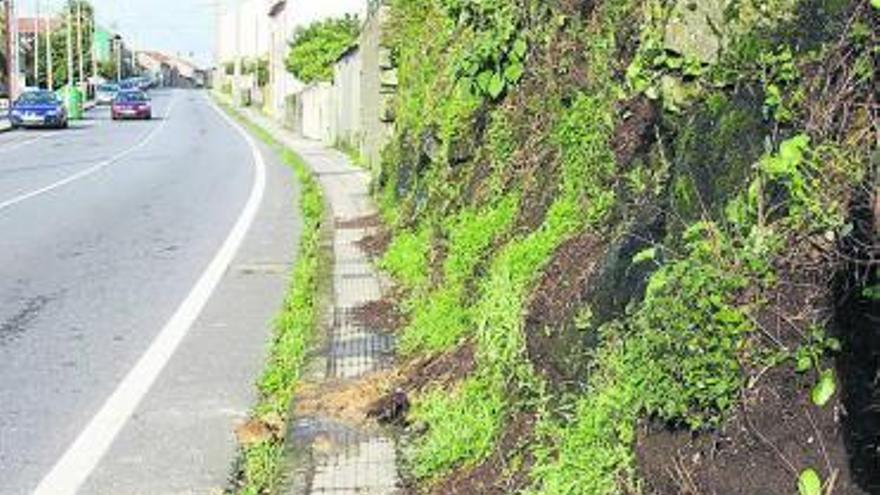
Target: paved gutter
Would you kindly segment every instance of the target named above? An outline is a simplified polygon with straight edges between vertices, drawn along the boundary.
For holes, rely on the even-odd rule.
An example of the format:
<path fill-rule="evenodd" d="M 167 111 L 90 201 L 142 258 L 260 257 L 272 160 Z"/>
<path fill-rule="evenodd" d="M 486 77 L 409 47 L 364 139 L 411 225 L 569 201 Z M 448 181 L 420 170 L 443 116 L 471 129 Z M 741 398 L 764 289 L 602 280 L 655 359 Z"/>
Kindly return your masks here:
<path fill-rule="evenodd" d="M 369 302 L 380 300 L 387 286 L 357 243 L 371 232 L 372 228 L 357 221 L 378 213 L 369 195 L 370 175 L 357 167 L 342 153 L 317 143 L 298 138 L 275 122 L 252 109 L 241 109 L 244 115 L 300 155 L 321 185 L 335 221 L 333 229 L 333 303 L 326 344 L 314 361 L 319 365 L 315 381 L 318 386 L 343 383 L 391 367 L 394 349 L 393 338 L 379 329 L 366 328 L 354 318 L 353 310 Z M 288 440 L 292 464 L 285 493 L 291 495 L 332 494 L 359 494 L 382 495 L 395 493 L 399 487 L 395 440 L 381 429 L 343 423 L 329 416 L 293 417 Z"/>

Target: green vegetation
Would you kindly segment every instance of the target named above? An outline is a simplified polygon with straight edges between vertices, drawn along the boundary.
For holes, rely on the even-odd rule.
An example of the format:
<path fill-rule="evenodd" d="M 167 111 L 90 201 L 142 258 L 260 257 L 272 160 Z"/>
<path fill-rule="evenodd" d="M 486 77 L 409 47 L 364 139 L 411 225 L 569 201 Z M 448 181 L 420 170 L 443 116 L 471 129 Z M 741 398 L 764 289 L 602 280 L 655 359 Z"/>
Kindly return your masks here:
<path fill-rule="evenodd" d="M 684 2 L 605 0 L 577 8 L 532 0 L 394 0 L 389 35 L 400 84 L 396 105 L 396 132 L 385 154 L 377 188 L 384 216 L 394 224 L 396 236 L 381 264 L 406 290 L 402 308 L 409 318 L 400 338 L 406 357 L 446 353 L 465 343 L 476 345 L 476 370 L 446 390 L 436 388 L 414 398 L 413 420 L 428 426 L 406 449 L 411 475 L 427 484 L 488 459 L 511 418 L 521 413 L 537 417 L 528 485 L 517 489 L 532 494 L 607 495 L 640 491 L 634 448 L 639 421 L 657 421 L 681 431 L 701 433 L 725 426 L 757 371 L 783 367 L 817 376 L 812 401 L 820 407 L 834 399 L 837 380 L 827 360 L 842 344 L 826 334 L 824 319 L 811 316 L 791 326 L 783 343 L 761 323 L 792 273 L 808 252 L 831 273 L 841 267 L 817 254 L 854 231 L 849 202 L 866 178 L 876 124 L 865 111 L 845 122 L 831 118 L 833 105 L 814 93 L 841 75 L 820 72 L 843 52 L 853 62 L 850 94 L 868 95 L 875 63 L 864 56 L 877 33 L 843 17 L 867 15 L 854 0 L 735 2 L 735 8 L 710 13 L 721 22 L 696 33 L 718 49 L 704 54 L 704 46 L 671 47 L 666 29 Z M 541 329 L 530 326 L 531 303 L 545 288 L 538 283 L 573 239 L 597 239 L 585 259 L 563 260 L 563 270 L 597 271 L 589 291 L 563 291 L 573 296 L 563 320 Z M 572 329 L 585 370 L 563 396 L 542 362 L 533 361 L 532 346 Z M 850 45 L 838 45 L 842 26 L 850 30 Z M 821 16 L 822 23 L 804 24 L 809 15 Z"/>
<path fill-rule="evenodd" d="M 481 459 L 492 449 L 494 438 L 500 426 L 499 420 L 502 416 L 505 400 L 494 391 L 487 388 L 485 381 L 477 379 L 468 379 L 452 391 L 436 389 L 423 396 L 412 412 L 412 419 L 432 425 L 431 434 L 419 439 L 414 449 L 409 452 L 408 464 L 412 467 L 412 474 L 419 478 L 435 478 L 447 473 L 462 463 Z"/>
<path fill-rule="evenodd" d="M 822 485 L 821 478 L 815 470 L 811 469 L 805 469 L 800 475 L 798 481 L 798 489 L 800 495 L 822 495 Z"/>
<path fill-rule="evenodd" d="M 361 24 L 356 16 L 344 16 L 346 17 L 319 21 L 297 31 L 291 44 L 286 63 L 289 72 L 305 83 L 332 81 L 333 77 L 333 66 L 342 55 L 356 44 Z"/>
<path fill-rule="evenodd" d="M 258 58 L 246 58 L 242 60 L 242 66 L 241 68 L 242 74 L 249 75 L 254 75 L 258 87 L 264 87 L 268 84 L 270 75 L 269 70 L 269 60 L 265 57 L 260 57 Z"/>
<path fill-rule="evenodd" d="M 283 307 L 276 320 L 274 336 L 269 353 L 269 360 L 258 384 L 260 395 L 252 413 L 252 420 L 270 425 L 285 424 L 294 396 L 295 387 L 301 375 L 306 353 L 318 323 L 318 300 L 321 276 L 327 265 L 321 252 L 320 240 L 324 211 L 323 197 L 319 185 L 299 157 L 273 138 L 269 133 L 246 120 L 234 110 L 225 105 L 226 111 L 233 115 L 255 135 L 281 155 L 282 161 L 293 169 L 301 187 L 299 208 L 303 223 L 302 232 L 295 265 Z M 282 478 L 281 465 L 284 453 L 283 438 L 271 436 L 241 447 L 236 494 L 245 495 L 257 495 L 276 492 Z"/>

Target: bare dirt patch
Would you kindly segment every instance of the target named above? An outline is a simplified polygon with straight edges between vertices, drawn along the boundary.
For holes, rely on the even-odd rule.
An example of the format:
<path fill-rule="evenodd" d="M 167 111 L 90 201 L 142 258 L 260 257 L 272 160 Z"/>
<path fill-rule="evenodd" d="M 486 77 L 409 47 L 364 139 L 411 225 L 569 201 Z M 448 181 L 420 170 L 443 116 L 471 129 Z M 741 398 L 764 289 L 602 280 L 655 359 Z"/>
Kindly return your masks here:
<path fill-rule="evenodd" d="M 652 134 L 658 118 L 658 113 L 653 102 L 643 97 L 638 97 L 624 103 L 618 112 L 621 116 L 610 143 L 615 155 L 616 163 L 621 166 L 627 166 L 637 154 L 648 151 L 644 148 L 652 143 Z"/>
<path fill-rule="evenodd" d="M 294 417 L 318 417 L 331 418 L 345 424 L 353 426 L 365 426 L 369 424 L 368 415 L 371 405 L 377 401 L 391 390 L 395 381 L 395 371 L 385 371 L 367 375 L 359 380 L 319 383 L 301 383 L 297 390 Z"/>
<path fill-rule="evenodd" d="M 849 473 L 847 452 L 842 441 L 842 404 L 837 400 L 821 408 L 814 407 L 809 398 L 814 377 L 798 375 L 788 368 L 777 368 L 766 373 L 758 383 L 744 392 L 741 407 L 722 429 L 714 433 L 696 434 L 654 423 L 645 424 L 639 433 L 636 448 L 641 479 L 646 481 L 645 493 L 652 495 L 733 495 L 772 495 L 797 493 L 797 477 L 803 469 L 813 468 L 826 480 L 834 480 L 834 490 L 827 492 L 842 495 L 861 495 L 866 493 L 853 484 Z"/>
<path fill-rule="evenodd" d="M 335 222 L 335 227 L 340 230 L 357 229 L 362 229 L 380 227 L 384 225 L 381 218 L 377 213 L 348 220 L 343 220 L 337 219 Z"/>
<path fill-rule="evenodd" d="M 353 313 L 356 323 L 370 329 L 388 332 L 392 332 L 396 331 L 402 327 L 405 321 L 405 316 L 399 311 L 395 297 L 386 297 L 379 300 L 369 302 L 354 309 Z"/>
<path fill-rule="evenodd" d="M 859 495 L 874 493 L 859 486 L 852 470 L 852 455 L 847 446 L 846 435 L 849 418 L 853 413 L 843 401 L 840 381 L 834 399 L 824 407 L 816 407 L 809 398 L 817 379 L 817 371 L 798 375 L 789 364 L 766 369 L 754 365 L 743 370 L 749 378 L 738 408 L 721 428 L 712 432 L 696 433 L 653 422 L 646 423 L 639 433 L 636 448 L 640 477 L 646 481 L 646 494 L 723 495 L 734 494 L 763 495 L 797 493 L 798 474 L 808 468 L 815 469 L 832 488 L 824 492 L 839 495 Z M 759 330 L 755 336 L 755 344 L 762 347 L 793 350 L 804 342 L 812 323 L 830 321 L 834 305 L 829 295 L 829 265 L 821 263 L 823 250 L 798 250 L 793 245 L 790 258 L 776 262 L 779 280 L 775 289 L 765 296 L 768 304 L 754 317 Z M 829 359 L 822 364 L 822 368 L 832 368 L 834 363 Z"/>
<path fill-rule="evenodd" d="M 518 493 L 528 487 L 530 483 L 529 471 L 535 460 L 529 449 L 529 445 L 534 441 L 535 416 L 525 413 L 520 413 L 512 418 L 503 432 L 493 453 L 484 461 L 472 467 L 460 469 L 431 488 L 429 493 L 433 495 L 504 495 Z"/>
<path fill-rule="evenodd" d="M 399 368 L 383 395 L 372 401 L 366 409 L 368 415 L 382 423 L 403 426 L 407 424 L 406 416 L 410 402 L 409 397 L 430 388 L 437 387 L 448 390 L 455 383 L 472 374 L 476 367 L 475 354 L 475 346 L 471 343 L 466 343 L 447 353 L 413 360 Z"/>
<path fill-rule="evenodd" d="M 584 234 L 568 241 L 559 248 L 541 278 L 529 301 L 525 323 L 528 356 L 538 372 L 551 384 L 565 388 L 575 381 L 586 362 L 581 354 L 586 348 L 583 334 L 573 325 L 573 319 L 585 300 L 589 289 L 589 282 L 603 253 L 602 243 L 594 235 Z"/>

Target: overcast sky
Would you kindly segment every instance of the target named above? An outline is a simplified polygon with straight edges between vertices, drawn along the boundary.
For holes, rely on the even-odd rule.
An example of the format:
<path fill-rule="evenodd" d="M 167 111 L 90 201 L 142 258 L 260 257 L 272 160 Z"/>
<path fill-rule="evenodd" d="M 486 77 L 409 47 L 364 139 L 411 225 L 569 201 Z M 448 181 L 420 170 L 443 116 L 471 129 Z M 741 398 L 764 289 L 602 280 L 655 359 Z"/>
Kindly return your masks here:
<path fill-rule="evenodd" d="M 97 11 L 98 22 L 117 31 L 138 49 L 152 49 L 188 57 L 192 54 L 192 58 L 201 65 L 211 64 L 214 45 L 214 28 L 218 4 L 235 0 L 91 0 Z M 16 0 L 20 15 L 27 15 L 33 13 L 37 0 Z M 54 11 L 58 11 L 65 0 L 40 0 L 44 13 L 50 5 Z"/>

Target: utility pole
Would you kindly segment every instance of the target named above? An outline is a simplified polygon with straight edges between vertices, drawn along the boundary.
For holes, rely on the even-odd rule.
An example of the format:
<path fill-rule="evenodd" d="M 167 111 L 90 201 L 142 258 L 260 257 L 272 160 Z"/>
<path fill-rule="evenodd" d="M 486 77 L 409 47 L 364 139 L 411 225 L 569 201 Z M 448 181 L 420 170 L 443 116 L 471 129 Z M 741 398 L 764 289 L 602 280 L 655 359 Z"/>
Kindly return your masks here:
<path fill-rule="evenodd" d="M 67 28 L 66 32 L 67 64 L 67 84 L 72 87 L 74 83 L 74 78 L 73 71 L 74 73 L 73 50 L 73 29 L 72 10 L 68 4 L 67 11 Z"/>
<path fill-rule="evenodd" d="M 84 71 L 84 60 L 82 32 L 82 0 L 77 0 L 77 52 L 78 66 L 79 84 L 81 85 L 85 82 Z"/>
<path fill-rule="evenodd" d="M 116 56 L 117 62 L 116 66 L 117 72 L 117 82 L 121 82 L 122 78 L 122 49 L 123 47 L 121 38 L 117 36 L 114 40 L 116 47 Z"/>
<path fill-rule="evenodd" d="M 13 100 L 12 89 L 12 84 L 13 70 L 11 62 L 11 56 L 13 48 L 12 39 L 12 10 L 11 6 L 12 0 L 6 0 L 3 4 L 5 25 L 4 30 L 6 46 L 4 48 L 6 56 L 6 79 L 8 96 L 10 100 Z"/>
<path fill-rule="evenodd" d="M 243 9 L 240 3 L 236 7 L 234 22 L 235 20 L 235 53 L 233 83 L 233 102 L 237 105 L 241 104 L 241 99 L 240 82 L 242 69 L 241 64 L 241 26 Z"/>
<path fill-rule="evenodd" d="M 96 39 L 97 33 L 97 28 L 95 12 L 93 7 L 89 32 L 90 36 L 90 49 L 91 55 L 92 75 L 93 79 L 97 81 L 98 75 L 98 59 Z"/>
<path fill-rule="evenodd" d="M 45 58 L 46 56 L 47 86 L 47 90 L 54 91 L 54 71 L 53 52 L 51 36 L 52 36 L 52 23 L 50 15 L 47 13 L 46 22 L 46 32 L 45 34 L 46 50 Z"/>
<path fill-rule="evenodd" d="M 38 88 L 40 87 L 40 73 L 39 69 L 40 53 L 40 0 L 35 0 L 35 15 L 33 25 L 33 30 L 34 36 L 33 40 L 34 50 L 33 60 L 34 66 L 34 86 Z"/>
<path fill-rule="evenodd" d="M 17 83 L 18 55 L 17 53 L 18 49 L 17 36 L 15 26 L 15 10 L 13 0 L 5 0 L 6 33 L 7 75 L 7 90 L 10 101 L 14 100 L 17 95 Z"/>

